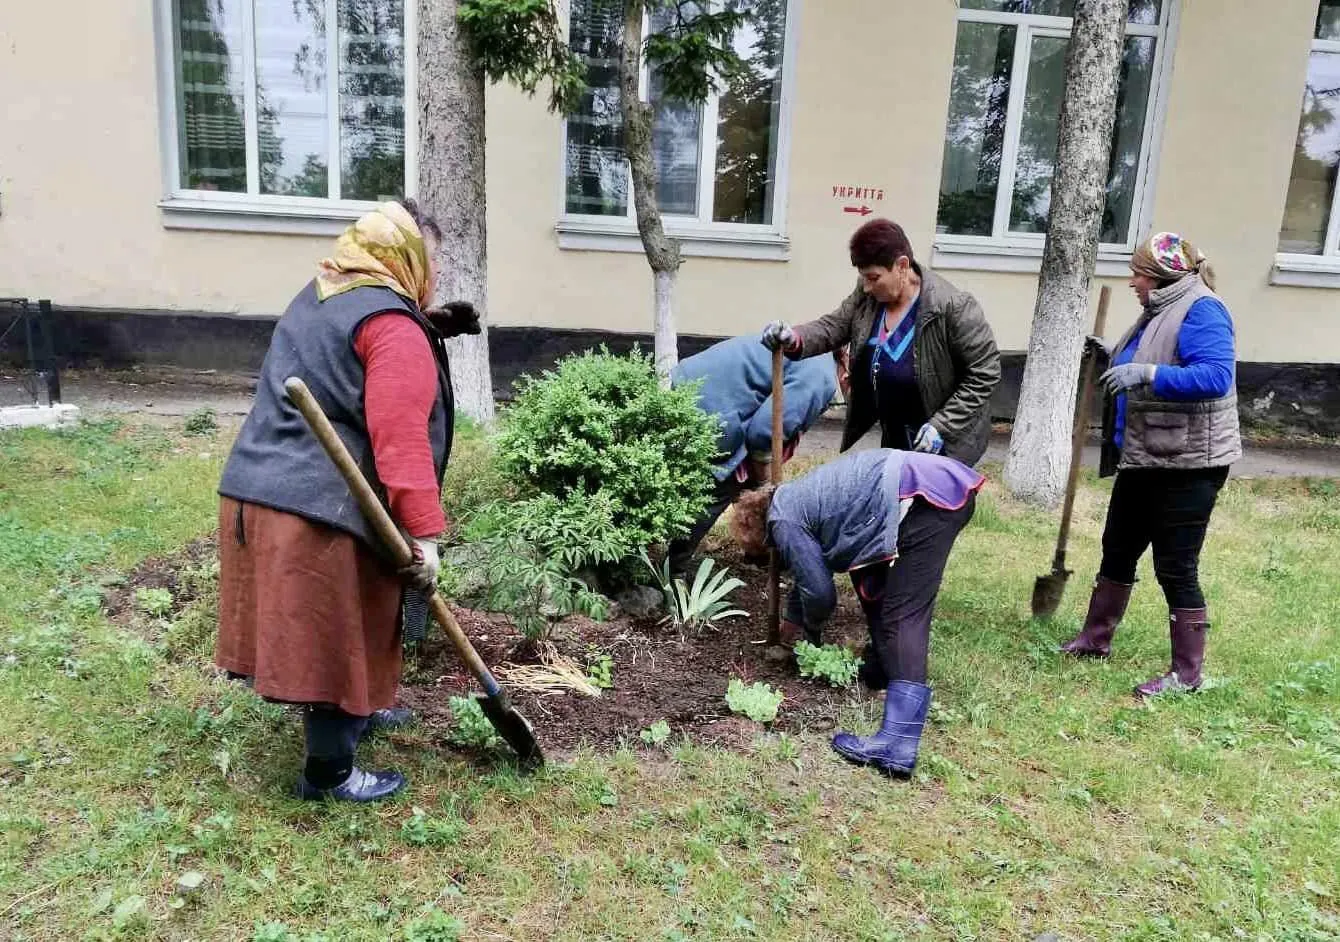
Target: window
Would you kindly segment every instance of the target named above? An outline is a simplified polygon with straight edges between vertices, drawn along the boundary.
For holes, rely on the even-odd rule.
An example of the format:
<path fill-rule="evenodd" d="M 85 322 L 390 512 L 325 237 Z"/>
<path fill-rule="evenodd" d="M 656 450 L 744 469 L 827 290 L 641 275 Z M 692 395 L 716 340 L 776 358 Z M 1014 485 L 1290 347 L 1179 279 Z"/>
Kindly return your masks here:
<path fill-rule="evenodd" d="M 1337 201 L 1337 170 L 1340 166 L 1340 0 L 1322 0 L 1319 7 L 1303 96 L 1298 133 L 1279 241 L 1280 267 L 1289 264 L 1288 255 L 1340 259 L 1340 205 Z M 1297 259 L 1297 267 L 1309 268 L 1304 259 Z"/>
<path fill-rule="evenodd" d="M 653 148 L 658 175 L 657 197 L 668 231 L 689 239 L 684 248 L 688 254 L 740 254 L 735 252 L 695 251 L 692 238 L 782 243 L 782 203 L 779 183 L 785 178 L 784 63 L 789 32 L 787 0 L 727 0 L 732 8 L 752 10 L 755 18 L 734 36 L 734 48 L 747 67 L 719 93 L 700 106 L 664 98 L 656 70 L 644 68 L 642 93 L 654 109 Z M 559 233 L 635 233 L 629 171 L 621 152 L 619 62 L 623 3 L 619 0 L 572 0 L 570 45 L 587 60 L 588 90 L 580 109 L 565 122 L 563 219 Z M 638 248 L 571 238 L 560 243 L 569 247 Z M 651 13 L 647 29 L 663 29 L 670 13 L 663 9 Z"/>
<path fill-rule="evenodd" d="M 162 0 L 170 11 L 171 44 L 169 145 L 166 149 L 171 196 L 198 206 L 252 210 L 309 210 L 355 214 L 367 203 L 403 196 L 407 182 L 406 56 L 406 0 Z"/>
<path fill-rule="evenodd" d="M 937 220 L 937 248 L 994 250 L 1012 247 L 1039 254 L 1047 227 L 1060 108 L 1064 93 L 1065 59 L 1075 0 L 960 0 Z M 1108 251 L 1130 252 L 1141 227 L 1154 121 L 1153 113 L 1170 16 L 1171 0 L 1132 0 L 1120 68 L 1116 118 L 1099 239 Z"/>

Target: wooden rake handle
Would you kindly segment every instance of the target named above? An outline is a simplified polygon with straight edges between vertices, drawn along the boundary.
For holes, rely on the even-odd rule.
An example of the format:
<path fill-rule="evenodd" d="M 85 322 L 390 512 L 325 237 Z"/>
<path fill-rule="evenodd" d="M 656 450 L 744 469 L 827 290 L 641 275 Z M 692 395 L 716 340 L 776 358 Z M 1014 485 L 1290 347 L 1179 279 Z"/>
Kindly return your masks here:
<path fill-rule="evenodd" d="M 413 553 L 407 541 L 393 521 L 306 384 L 300 378 L 290 377 L 284 383 L 286 394 L 302 415 L 349 487 L 364 516 L 398 567 L 408 566 L 412 561 Z M 429 600 L 433 616 L 449 636 L 459 655 L 484 688 L 489 697 L 499 696 L 501 688 L 466 637 L 440 593 L 434 590 Z"/>

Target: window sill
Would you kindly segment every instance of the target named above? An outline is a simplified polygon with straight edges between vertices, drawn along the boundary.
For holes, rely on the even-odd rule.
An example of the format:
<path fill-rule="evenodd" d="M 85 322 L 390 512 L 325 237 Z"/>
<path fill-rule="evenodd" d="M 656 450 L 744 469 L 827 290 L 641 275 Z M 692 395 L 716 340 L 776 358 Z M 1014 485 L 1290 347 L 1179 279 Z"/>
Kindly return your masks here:
<path fill-rule="evenodd" d="M 754 232 L 677 227 L 668 223 L 666 233 L 680 241 L 682 255 L 689 257 L 697 257 L 776 261 L 788 261 L 790 240 L 774 232 L 762 231 Z M 643 247 L 636 227 L 613 224 L 566 221 L 559 222 L 556 228 L 560 250 L 593 251 L 642 254 Z"/>
<path fill-rule="evenodd" d="M 944 270 L 970 270 L 996 272 L 1040 273 L 1043 253 L 1043 246 L 1017 246 L 953 243 L 937 243 L 933 250 L 931 264 L 932 268 Z M 1100 248 L 1094 273 L 1101 277 L 1129 277 L 1132 252 L 1113 248 Z"/>
<path fill-rule="evenodd" d="M 316 200 L 313 205 L 272 205 L 250 202 L 228 202 L 187 197 L 172 197 L 159 202 L 164 228 L 175 229 L 332 236 L 337 236 L 362 214 L 367 212 L 367 208 L 335 204 L 320 205 Z"/>
<path fill-rule="evenodd" d="M 1270 280 L 1271 285 L 1323 288 L 1340 288 L 1340 257 L 1284 254 L 1277 254 Z"/>

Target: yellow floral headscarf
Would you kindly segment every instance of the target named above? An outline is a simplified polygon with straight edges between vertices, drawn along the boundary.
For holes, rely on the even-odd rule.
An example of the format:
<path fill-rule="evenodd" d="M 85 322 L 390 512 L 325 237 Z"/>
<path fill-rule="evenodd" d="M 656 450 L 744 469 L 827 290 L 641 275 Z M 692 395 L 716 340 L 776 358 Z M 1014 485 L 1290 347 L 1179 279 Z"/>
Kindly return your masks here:
<path fill-rule="evenodd" d="M 415 222 L 403 206 L 394 201 L 384 203 L 360 218 L 337 239 L 334 256 L 321 260 L 317 277 L 317 295 L 319 302 L 361 286 L 386 287 L 418 305 L 420 310 L 427 310 L 431 303 L 427 252 L 422 234 Z"/>

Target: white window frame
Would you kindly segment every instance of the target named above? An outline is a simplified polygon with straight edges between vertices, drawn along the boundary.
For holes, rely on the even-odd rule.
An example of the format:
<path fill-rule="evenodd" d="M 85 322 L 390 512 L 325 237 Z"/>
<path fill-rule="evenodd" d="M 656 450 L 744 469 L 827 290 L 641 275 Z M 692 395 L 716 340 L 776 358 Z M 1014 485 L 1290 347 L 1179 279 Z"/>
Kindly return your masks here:
<path fill-rule="evenodd" d="M 1329 214 L 1327 230 L 1321 254 L 1277 253 L 1271 277 L 1271 284 L 1307 287 L 1340 288 L 1340 186 L 1337 186 Z M 1308 54 L 1319 52 L 1340 54 L 1340 40 L 1328 40 L 1313 38 Z"/>
<path fill-rule="evenodd" d="M 787 234 L 787 206 L 798 31 L 802 0 L 788 0 L 784 40 L 773 188 L 772 222 L 768 224 L 727 223 L 711 221 L 715 183 L 719 94 L 712 94 L 702 107 L 699 136 L 697 213 L 693 216 L 663 213 L 662 220 L 667 234 L 679 240 L 685 256 L 785 261 L 789 259 L 790 243 Z M 624 167 L 629 176 L 625 215 L 616 216 L 567 213 L 567 120 L 560 121 L 557 236 L 560 249 L 642 254 L 643 249 L 637 229 L 631 173 L 625 160 Z M 639 93 L 645 103 L 648 91 L 648 71 L 644 58 Z"/>
<path fill-rule="evenodd" d="M 938 268 L 1037 273 L 1040 269 L 1045 233 L 1016 233 L 1009 230 L 1010 195 L 1014 189 L 1021 117 L 1033 36 L 1066 38 L 1071 33 L 1073 18 L 959 8 L 955 25 L 967 22 L 1017 26 L 1000 181 L 997 187 L 992 236 L 959 235 L 936 232 L 931 265 Z M 1169 92 L 1173 56 L 1179 27 L 1181 0 L 1164 0 L 1159 25 L 1128 23 L 1123 37 L 1152 36 L 1157 42 L 1151 73 L 1152 86 L 1146 109 L 1132 213 L 1126 243 L 1099 243 L 1096 272 L 1101 276 L 1125 276 L 1135 247 L 1152 226 L 1152 209 Z"/>
<path fill-rule="evenodd" d="M 277 0 L 244 0 L 242 57 L 248 193 L 193 190 L 181 186 L 180 99 L 176 73 L 177 36 L 173 0 L 155 0 L 155 43 L 157 59 L 161 165 L 163 170 L 163 198 L 158 202 L 165 228 L 326 235 L 340 234 L 347 225 L 376 205 L 375 201 L 340 199 L 338 80 L 328 75 L 328 152 L 331 156 L 327 198 L 259 194 L 259 149 L 256 101 L 254 3 Z M 418 171 L 417 42 L 417 0 L 404 0 L 405 103 L 405 193 L 411 197 L 417 194 Z M 337 0 L 324 0 L 328 27 L 326 31 L 326 61 L 338 69 Z"/>

